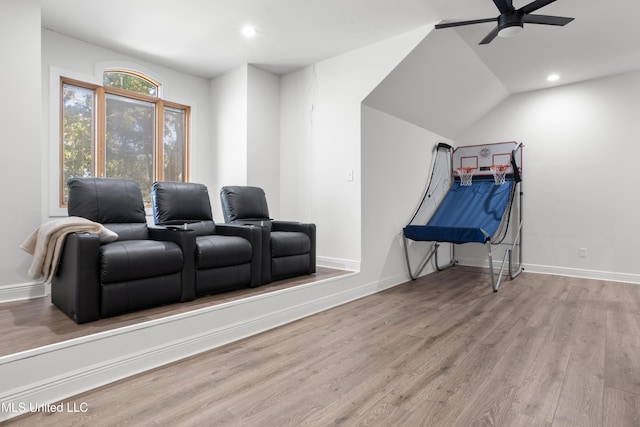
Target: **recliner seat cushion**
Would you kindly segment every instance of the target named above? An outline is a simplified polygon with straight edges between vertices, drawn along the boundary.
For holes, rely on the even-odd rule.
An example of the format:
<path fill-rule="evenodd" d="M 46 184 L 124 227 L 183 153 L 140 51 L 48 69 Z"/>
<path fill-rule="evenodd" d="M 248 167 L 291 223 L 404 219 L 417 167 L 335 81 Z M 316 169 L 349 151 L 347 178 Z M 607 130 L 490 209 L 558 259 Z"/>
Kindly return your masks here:
<path fill-rule="evenodd" d="M 210 235 L 214 233 L 216 227 L 214 221 L 200 221 L 187 224 L 187 229 L 195 231 L 196 236 Z"/>
<path fill-rule="evenodd" d="M 299 232 L 275 232 L 271 232 L 271 245 L 272 257 L 279 257 L 304 254 L 309 253 L 311 248 L 311 243 L 309 238 L 306 234 Z"/>
<path fill-rule="evenodd" d="M 196 269 L 207 269 L 221 267 L 225 267 L 242 264 L 250 263 L 252 258 L 252 248 L 250 242 L 243 238 L 235 236 L 210 235 L 208 236 L 198 236 L 196 240 Z"/>
<path fill-rule="evenodd" d="M 118 241 L 100 246 L 100 265 L 101 283 L 106 284 L 167 275 L 181 271 L 183 263 L 183 256 L 180 247 L 172 242 L 148 240 L 132 241 Z"/>
<path fill-rule="evenodd" d="M 109 224 L 104 224 L 105 227 L 112 231 L 116 233 L 118 237 L 115 239 L 119 241 L 128 240 L 144 240 L 148 239 L 148 228 L 146 223 L 111 223 Z"/>

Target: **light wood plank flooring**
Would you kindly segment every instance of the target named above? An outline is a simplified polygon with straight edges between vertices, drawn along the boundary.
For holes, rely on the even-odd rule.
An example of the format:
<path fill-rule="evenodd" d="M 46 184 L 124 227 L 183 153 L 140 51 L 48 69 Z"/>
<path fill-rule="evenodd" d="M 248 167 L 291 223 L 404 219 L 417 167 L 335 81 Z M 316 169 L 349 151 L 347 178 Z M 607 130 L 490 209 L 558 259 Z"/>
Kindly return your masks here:
<path fill-rule="evenodd" d="M 449 270 L 405 284 L 212 351 L 93 390 L 64 401 L 64 405 L 86 405 L 86 413 L 35 413 L 10 421 L 7 425 L 142 425 L 299 426 L 361 425 L 386 426 L 640 426 L 640 285 L 524 273 L 515 280 L 502 283 L 499 293 L 492 293 L 485 273 Z"/>

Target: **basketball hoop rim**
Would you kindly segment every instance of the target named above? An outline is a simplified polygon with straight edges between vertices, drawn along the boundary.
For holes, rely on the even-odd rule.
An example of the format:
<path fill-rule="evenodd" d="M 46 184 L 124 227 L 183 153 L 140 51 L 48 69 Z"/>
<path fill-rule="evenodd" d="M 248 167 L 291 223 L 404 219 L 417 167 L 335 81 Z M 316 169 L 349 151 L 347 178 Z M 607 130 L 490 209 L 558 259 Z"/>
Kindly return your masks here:
<path fill-rule="evenodd" d="M 456 169 L 459 173 L 460 172 L 470 173 L 476 170 L 478 168 L 472 167 L 460 167 Z"/>

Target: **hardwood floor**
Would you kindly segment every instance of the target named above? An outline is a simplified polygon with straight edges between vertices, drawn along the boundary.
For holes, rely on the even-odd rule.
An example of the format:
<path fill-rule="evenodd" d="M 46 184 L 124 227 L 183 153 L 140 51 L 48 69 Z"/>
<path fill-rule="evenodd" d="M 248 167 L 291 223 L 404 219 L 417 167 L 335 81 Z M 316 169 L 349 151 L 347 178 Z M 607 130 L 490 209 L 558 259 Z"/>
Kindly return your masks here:
<path fill-rule="evenodd" d="M 51 304 L 50 296 L 28 300 L 0 304 L 0 356 L 11 354 L 26 350 L 122 327 L 218 304 L 319 281 L 350 273 L 349 271 L 318 267 L 316 273 L 275 282 L 255 288 L 246 289 L 198 298 L 189 302 L 162 306 L 117 316 L 79 325 Z"/>
<path fill-rule="evenodd" d="M 492 293 L 485 273 L 449 270 L 414 281 L 197 356 L 96 389 L 62 402 L 65 408 L 84 408 L 86 412 L 36 413 L 11 420 L 6 425 L 152 425 L 291 426 L 364 425 L 387 426 L 465 426 L 480 425 L 525 426 L 640 426 L 640 285 L 524 273 L 514 280 L 504 282 L 498 293 Z"/>

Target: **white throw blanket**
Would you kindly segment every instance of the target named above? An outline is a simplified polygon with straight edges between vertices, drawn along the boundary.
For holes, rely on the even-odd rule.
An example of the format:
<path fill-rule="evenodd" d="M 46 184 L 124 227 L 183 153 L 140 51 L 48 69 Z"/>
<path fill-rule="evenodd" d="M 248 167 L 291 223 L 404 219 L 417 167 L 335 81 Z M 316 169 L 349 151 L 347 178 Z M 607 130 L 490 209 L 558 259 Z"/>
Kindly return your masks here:
<path fill-rule="evenodd" d="M 113 241 L 117 239 L 117 234 L 106 228 L 102 224 L 94 222 L 84 218 L 71 216 L 50 221 L 41 225 L 29 235 L 25 241 L 19 247 L 35 257 L 28 272 L 29 276 L 34 279 L 43 279 L 46 283 L 50 282 L 56 270 L 64 241 L 67 235 L 74 232 L 98 234 L 101 242 Z"/>

